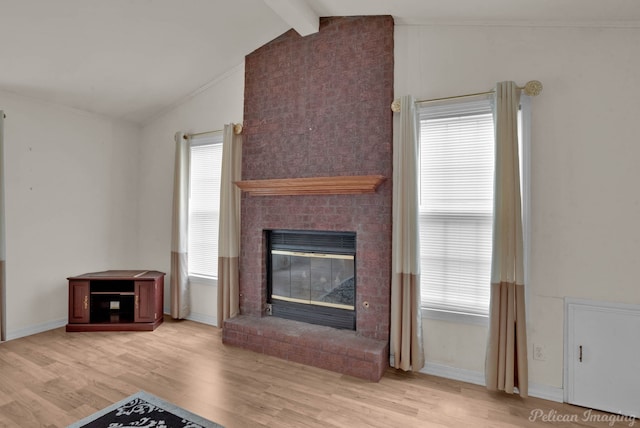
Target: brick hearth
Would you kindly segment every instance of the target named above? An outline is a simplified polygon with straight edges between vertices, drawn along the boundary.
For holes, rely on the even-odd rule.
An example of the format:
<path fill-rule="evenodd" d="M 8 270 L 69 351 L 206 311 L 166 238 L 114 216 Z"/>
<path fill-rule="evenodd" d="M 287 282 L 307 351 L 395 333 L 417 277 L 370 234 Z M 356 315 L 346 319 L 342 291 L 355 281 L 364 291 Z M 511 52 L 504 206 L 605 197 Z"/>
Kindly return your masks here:
<path fill-rule="evenodd" d="M 295 362 L 314 366 L 378 382 L 388 365 L 388 349 L 387 342 L 358 336 L 354 331 L 339 330 L 327 327 L 273 317 L 264 317 L 258 322 L 252 316 L 239 316 L 225 322 L 224 338 L 225 343 Z"/>
<path fill-rule="evenodd" d="M 240 274 L 240 317 L 225 321 L 223 328 L 223 342 L 295 361 L 325 368 L 371 380 L 378 380 L 388 365 L 391 240 L 392 113 L 389 106 L 393 98 L 393 20 L 390 16 L 321 18 L 319 33 L 304 37 L 291 30 L 247 56 L 245 63 L 245 97 L 243 159 L 243 180 L 337 176 L 380 175 L 387 178 L 374 193 L 355 195 L 253 196 L 243 194 L 242 203 Z M 351 231 L 356 233 L 356 332 L 330 329 L 266 316 L 265 230 L 275 229 Z"/>

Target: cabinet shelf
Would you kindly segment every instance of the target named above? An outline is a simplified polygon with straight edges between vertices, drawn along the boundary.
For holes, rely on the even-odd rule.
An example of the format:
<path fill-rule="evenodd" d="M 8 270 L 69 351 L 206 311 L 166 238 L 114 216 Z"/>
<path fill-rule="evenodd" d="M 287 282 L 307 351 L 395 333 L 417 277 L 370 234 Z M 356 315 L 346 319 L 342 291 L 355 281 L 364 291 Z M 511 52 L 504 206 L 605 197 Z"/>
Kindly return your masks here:
<path fill-rule="evenodd" d="M 107 291 L 98 291 L 100 292 L 95 291 L 91 291 L 90 294 L 93 295 L 110 295 L 129 296 L 134 296 L 136 292 L 119 292 L 115 291 L 111 292 Z"/>

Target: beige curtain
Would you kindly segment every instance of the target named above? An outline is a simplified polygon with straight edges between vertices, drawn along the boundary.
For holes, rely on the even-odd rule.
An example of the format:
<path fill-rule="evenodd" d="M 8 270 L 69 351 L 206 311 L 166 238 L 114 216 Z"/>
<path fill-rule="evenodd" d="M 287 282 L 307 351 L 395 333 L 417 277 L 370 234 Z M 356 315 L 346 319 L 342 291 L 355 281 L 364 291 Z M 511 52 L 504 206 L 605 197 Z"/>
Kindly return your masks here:
<path fill-rule="evenodd" d="M 218 247 L 218 287 L 217 324 L 220 328 L 224 320 L 236 316 L 239 312 L 239 266 L 240 244 L 240 202 L 241 192 L 234 182 L 241 179 L 241 164 L 242 136 L 234 134 L 234 124 L 224 125 L 220 199 L 219 236 Z"/>
<path fill-rule="evenodd" d="M 4 112 L 0 109 L 0 341 L 6 341 L 5 320 L 5 295 L 6 297 L 5 286 L 6 279 L 5 270 L 5 209 L 4 186 L 5 181 L 4 172 L 4 144 L 3 140 L 4 124 Z"/>
<path fill-rule="evenodd" d="M 420 263 L 418 213 L 418 155 L 417 124 L 414 101 L 411 96 L 401 97 L 401 109 L 394 127 L 393 154 L 393 208 L 392 253 L 391 310 L 390 365 L 395 368 L 418 371 L 424 366 L 424 356 L 422 338 L 422 327 L 420 309 L 420 278 L 419 271 Z"/>
<path fill-rule="evenodd" d="M 190 153 L 190 141 L 184 138 L 184 133 L 178 132 L 175 136 L 176 147 L 175 156 L 173 201 L 172 222 L 171 265 L 170 287 L 171 305 L 171 316 L 175 319 L 182 319 L 188 316 L 190 311 L 190 303 L 188 273 L 188 216 Z"/>
<path fill-rule="evenodd" d="M 487 389 L 513 393 L 516 386 L 522 397 L 528 397 L 528 380 L 527 347 L 525 316 L 523 246 L 517 126 L 517 116 L 519 101 L 519 90 L 514 82 L 501 82 L 496 85 L 494 118 L 495 126 L 495 165 L 493 241 L 489 335 L 486 359 L 485 373 Z"/>

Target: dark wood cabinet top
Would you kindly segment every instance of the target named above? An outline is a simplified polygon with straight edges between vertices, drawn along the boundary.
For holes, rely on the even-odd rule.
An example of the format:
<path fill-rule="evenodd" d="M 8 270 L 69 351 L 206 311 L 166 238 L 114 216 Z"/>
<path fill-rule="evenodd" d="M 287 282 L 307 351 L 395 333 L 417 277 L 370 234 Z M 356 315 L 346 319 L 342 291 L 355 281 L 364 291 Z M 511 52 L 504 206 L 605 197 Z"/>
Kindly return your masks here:
<path fill-rule="evenodd" d="M 109 270 L 105 271 L 86 273 L 81 275 L 68 277 L 67 280 L 154 280 L 157 278 L 165 275 L 165 273 L 151 270 Z"/>

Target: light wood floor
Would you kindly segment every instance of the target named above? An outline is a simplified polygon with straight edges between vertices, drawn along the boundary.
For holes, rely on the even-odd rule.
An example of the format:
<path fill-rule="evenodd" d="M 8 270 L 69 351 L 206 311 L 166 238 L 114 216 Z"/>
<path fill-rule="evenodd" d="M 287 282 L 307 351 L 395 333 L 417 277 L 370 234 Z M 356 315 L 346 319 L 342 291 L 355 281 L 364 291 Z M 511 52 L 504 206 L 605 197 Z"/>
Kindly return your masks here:
<path fill-rule="evenodd" d="M 559 427 L 580 426 L 601 427 L 610 426 L 605 422 L 587 422 L 582 419 L 585 409 L 532 398 L 526 399 L 489 393 L 482 387 L 420 374 L 408 374 L 390 369 L 378 384 L 222 345 L 220 329 L 193 322 L 168 320 L 154 332 L 68 333 L 62 328 L 0 344 L 0 426 L 17 427 L 63 427 L 142 389 L 228 427 L 517 427 L 538 425 Z M 530 413 L 537 409 L 564 418 L 576 415 L 577 423 L 529 421 Z M 630 426 L 628 422 L 616 422 L 615 426 Z"/>

